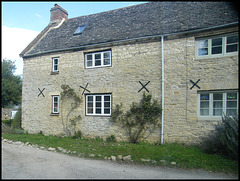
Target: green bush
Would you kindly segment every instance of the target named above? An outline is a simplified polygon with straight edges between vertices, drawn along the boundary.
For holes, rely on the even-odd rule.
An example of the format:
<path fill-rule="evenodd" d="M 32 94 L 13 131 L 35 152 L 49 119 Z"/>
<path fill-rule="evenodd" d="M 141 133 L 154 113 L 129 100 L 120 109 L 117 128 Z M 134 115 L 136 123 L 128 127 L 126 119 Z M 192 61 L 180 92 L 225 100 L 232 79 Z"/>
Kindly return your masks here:
<path fill-rule="evenodd" d="M 76 131 L 74 132 L 74 136 L 72 136 L 73 139 L 82 138 L 83 136 L 82 137 L 82 133 L 79 129 L 76 133 Z"/>
<path fill-rule="evenodd" d="M 22 120 L 21 115 L 21 106 L 19 106 L 18 110 L 12 122 L 11 127 L 14 129 L 21 129 L 21 124 Z"/>
<path fill-rule="evenodd" d="M 9 126 L 6 124 L 2 122 L 1 125 L 2 129 L 2 133 L 6 133 L 9 134 L 13 133 L 13 129 Z"/>
<path fill-rule="evenodd" d="M 116 142 L 116 139 L 114 135 L 112 135 L 106 138 L 107 143 L 108 142 Z"/>
<path fill-rule="evenodd" d="M 161 105 L 155 99 L 152 103 L 152 97 L 150 94 L 146 96 L 145 91 L 141 100 L 139 104 L 133 102 L 129 110 L 125 113 L 123 113 L 122 106 L 122 104 L 116 106 L 112 111 L 111 121 L 115 123 L 120 124 L 126 131 L 128 135 L 130 143 L 136 143 L 142 140 L 143 139 L 147 139 L 147 137 L 151 135 L 156 127 L 160 125 L 159 120 L 162 114 L 162 110 Z"/>
<path fill-rule="evenodd" d="M 238 116 L 232 116 L 234 117 L 224 115 L 222 118 L 222 121 L 215 126 L 215 130 L 211 132 L 209 136 L 204 139 L 202 144 L 205 151 L 209 153 L 219 153 L 229 158 L 236 160 L 238 160 L 238 120 L 239 122 Z"/>
<path fill-rule="evenodd" d="M 7 126 L 11 127 L 11 125 L 13 121 L 13 119 L 8 119 L 10 120 L 2 120 L 2 123 L 6 124 Z"/>

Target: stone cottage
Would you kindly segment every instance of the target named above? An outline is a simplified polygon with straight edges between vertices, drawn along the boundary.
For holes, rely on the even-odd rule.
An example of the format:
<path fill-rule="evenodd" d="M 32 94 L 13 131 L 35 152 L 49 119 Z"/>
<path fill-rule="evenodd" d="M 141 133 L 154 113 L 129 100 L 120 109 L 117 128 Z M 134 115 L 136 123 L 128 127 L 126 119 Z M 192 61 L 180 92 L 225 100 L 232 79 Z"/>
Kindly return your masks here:
<path fill-rule="evenodd" d="M 151 2 L 104 12 L 68 19 L 68 12 L 56 4 L 50 11 L 50 23 L 20 54 L 24 62 L 23 74 L 22 117 L 22 127 L 30 133 L 37 133 L 41 131 L 47 135 L 66 135 L 66 130 L 76 131 L 80 130 L 84 137 L 98 137 L 105 139 L 112 134 L 120 141 L 128 139 L 124 130 L 110 121 L 111 113 L 116 104 L 122 103 L 124 110 L 128 109 L 133 102 L 139 102 L 144 92 L 161 102 L 163 110 L 159 123 L 161 124 L 148 139 L 149 141 L 197 143 L 213 129 L 213 125 L 219 121 L 223 113 L 230 115 L 237 114 L 239 105 L 238 80 L 238 53 L 239 49 L 238 34 L 238 12 L 230 2 Z M 61 98 L 62 85 L 68 85 L 75 90 L 76 94 L 82 98 L 82 103 L 71 112 L 70 110 L 73 103 L 70 99 L 64 104 Z M 77 121 L 73 126 L 70 120 L 80 115 L 82 119 Z"/>

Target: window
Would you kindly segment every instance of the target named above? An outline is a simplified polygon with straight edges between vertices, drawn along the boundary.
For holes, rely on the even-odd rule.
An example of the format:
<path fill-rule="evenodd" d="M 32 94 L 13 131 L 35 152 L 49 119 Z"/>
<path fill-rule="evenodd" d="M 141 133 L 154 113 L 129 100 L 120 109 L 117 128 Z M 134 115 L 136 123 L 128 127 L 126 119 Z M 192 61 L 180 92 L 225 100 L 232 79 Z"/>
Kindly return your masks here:
<path fill-rule="evenodd" d="M 101 52 L 89 53 L 85 54 L 85 64 L 86 68 L 102 67 L 111 66 L 111 51 L 105 51 Z"/>
<path fill-rule="evenodd" d="M 205 39 L 200 39 L 196 41 L 196 53 L 197 57 L 213 57 L 220 56 L 235 55 L 237 54 L 239 49 L 238 40 L 238 35 L 229 35 L 227 36 L 221 37 L 217 37 Z"/>
<path fill-rule="evenodd" d="M 224 114 L 223 113 L 227 115 L 232 116 L 236 114 L 238 114 L 238 92 L 234 91 L 224 92 L 216 92 L 218 91 L 212 92 L 207 92 L 203 91 L 205 92 L 199 93 L 199 117 L 218 118 L 222 116 Z"/>
<path fill-rule="evenodd" d="M 86 115 L 99 115 L 110 116 L 111 114 L 111 94 L 104 94 L 102 95 L 98 94 L 96 95 L 86 95 Z"/>
<path fill-rule="evenodd" d="M 86 25 L 82 25 L 78 27 L 76 31 L 75 31 L 73 35 L 78 35 L 82 33 L 85 28 Z"/>
<path fill-rule="evenodd" d="M 59 72 L 59 58 L 52 58 L 52 72 Z"/>
<path fill-rule="evenodd" d="M 59 113 L 59 96 L 52 96 L 52 113 L 57 114 Z"/>

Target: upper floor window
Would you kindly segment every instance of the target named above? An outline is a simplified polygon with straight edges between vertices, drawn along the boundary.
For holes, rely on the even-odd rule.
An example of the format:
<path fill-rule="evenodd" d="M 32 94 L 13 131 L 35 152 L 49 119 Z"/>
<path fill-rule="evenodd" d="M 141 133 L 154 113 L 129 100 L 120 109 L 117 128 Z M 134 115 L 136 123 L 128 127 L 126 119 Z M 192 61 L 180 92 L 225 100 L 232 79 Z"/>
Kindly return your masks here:
<path fill-rule="evenodd" d="M 218 91 L 212 92 L 204 92 L 206 91 L 202 92 L 198 95 L 199 97 L 199 117 L 206 118 L 218 118 L 222 116 L 224 114 L 231 116 L 239 114 L 238 113 L 238 92 L 236 91 L 216 92 Z"/>
<path fill-rule="evenodd" d="M 108 51 L 97 52 L 91 53 L 86 53 L 85 56 L 85 66 L 86 68 L 103 67 L 111 66 L 111 52 L 110 50 Z"/>
<path fill-rule="evenodd" d="M 59 72 L 59 58 L 52 58 L 52 72 Z"/>
<path fill-rule="evenodd" d="M 229 35 L 221 37 L 217 37 L 202 39 L 197 40 L 196 43 L 196 53 L 197 57 L 201 58 L 208 57 L 226 56 L 229 55 L 235 55 L 238 53 L 239 47 L 238 39 L 238 35 L 234 34 L 236 35 Z"/>

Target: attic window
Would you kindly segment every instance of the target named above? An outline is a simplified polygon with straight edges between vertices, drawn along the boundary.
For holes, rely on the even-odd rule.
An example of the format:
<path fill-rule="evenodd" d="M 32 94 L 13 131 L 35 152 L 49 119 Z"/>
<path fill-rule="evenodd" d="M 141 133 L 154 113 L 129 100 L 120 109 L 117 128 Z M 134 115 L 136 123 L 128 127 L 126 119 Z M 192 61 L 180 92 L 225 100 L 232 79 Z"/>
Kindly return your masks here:
<path fill-rule="evenodd" d="M 76 31 L 75 31 L 73 35 L 78 35 L 82 33 L 85 27 L 85 25 L 82 25 L 78 27 Z"/>

